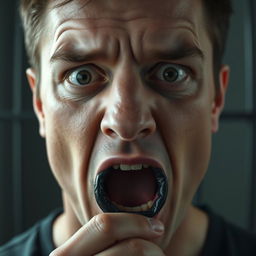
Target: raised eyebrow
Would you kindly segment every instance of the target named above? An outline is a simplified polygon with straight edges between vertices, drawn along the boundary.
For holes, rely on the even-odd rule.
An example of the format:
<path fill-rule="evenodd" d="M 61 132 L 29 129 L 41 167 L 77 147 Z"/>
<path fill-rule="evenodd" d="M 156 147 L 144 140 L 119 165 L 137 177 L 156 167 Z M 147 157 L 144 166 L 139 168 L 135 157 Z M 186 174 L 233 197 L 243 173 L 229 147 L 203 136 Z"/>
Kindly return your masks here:
<path fill-rule="evenodd" d="M 202 50 L 200 49 L 196 46 L 191 46 L 193 47 L 178 47 L 175 49 L 170 50 L 166 51 L 161 51 L 163 50 L 156 51 L 153 53 L 154 57 L 166 60 L 176 60 L 188 57 L 198 57 L 204 60 L 205 56 Z"/>
<path fill-rule="evenodd" d="M 51 56 L 50 61 L 51 64 L 57 61 L 61 61 L 75 63 L 80 63 L 92 60 L 92 59 L 96 59 L 96 58 L 101 56 L 102 58 L 102 53 L 101 53 L 98 51 L 92 51 L 88 52 L 71 49 L 67 50 L 68 49 L 61 49 L 59 50 L 58 50 Z"/>
<path fill-rule="evenodd" d="M 51 64 L 57 61 L 61 61 L 73 63 L 80 63 L 90 61 L 94 59 L 101 58 L 105 55 L 102 51 L 97 50 L 93 50 L 89 52 L 82 51 L 73 49 L 66 49 L 62 48 L 58 50 L 51 56 L 50 61 Z M 171 50 L 165 51 L 167 50 L 160 50 L 152 51 L 151 54 L 150 54 L 152 58 L 158 58 L 166 60 L 176 60 L 188 57 L 198 57 L 204 60 L 204 55 L 203 51 L 196 46 L 188 47 L 180 46 L 176 48 Z"/>

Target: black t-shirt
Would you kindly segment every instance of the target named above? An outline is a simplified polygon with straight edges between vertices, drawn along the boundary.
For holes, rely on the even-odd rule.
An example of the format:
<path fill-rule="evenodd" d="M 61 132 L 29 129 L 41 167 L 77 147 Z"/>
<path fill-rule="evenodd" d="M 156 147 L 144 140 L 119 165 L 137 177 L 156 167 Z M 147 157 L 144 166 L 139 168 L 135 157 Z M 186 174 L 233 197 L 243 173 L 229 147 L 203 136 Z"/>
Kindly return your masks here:
<path fill-rule="evenodd" d="M 201 256 L 256 256 L 256 234 L 244 230 L 226 221 L 221 217 L 215 214 L 207 207 L 199 207 L 209 215 L 209 228 L 205 244 Z M 47 217 L 38 223 L 26 232 L 14 238 L 8 243 L 0 248 L 0 256 L 48 256 L 54 250 L 54 246 L 52 236 L 52 225 L 54 220 L 61 212 L 61 210 L 56 210 Z"/>
<path fill-rule="evenodd" d="M 55 219 L 62 211 L 62 209 L 58 209 L 53 211 L 50 215 L 38 222 L 31 228 L 27 231 L 15 237 L 6 244 L 0 248 L 0 256 L 48 256 L 54 249 L 54 245 L 52 235 L 52 226 Z"/>

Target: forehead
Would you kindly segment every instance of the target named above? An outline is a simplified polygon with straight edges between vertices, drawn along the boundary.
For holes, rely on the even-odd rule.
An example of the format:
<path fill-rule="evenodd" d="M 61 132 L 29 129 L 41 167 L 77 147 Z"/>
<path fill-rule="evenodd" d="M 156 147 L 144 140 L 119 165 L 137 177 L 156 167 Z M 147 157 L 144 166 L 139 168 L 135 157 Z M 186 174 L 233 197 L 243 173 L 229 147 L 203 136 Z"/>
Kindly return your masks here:
<path fill-rule="evenodd" d="M 63 6 L 62 11 L 64 10 L 65 14 L 72 14 L 76 15 L 86 12 L 89 17 L 94 18 L 98 17 L 100 12 L 104 17 L 118 17 L 126 19 L 135 15 L 140 15 L 152 17 L 160 14 L 166 17 L 183 17 L 187 16 L 188 12 L 194 13 L 196 7 L 200 6 L 202 0 L 129 0 L 128 5 L 126 0 L 73 0 L 69 1 L 59 0 L 51 1 L 50 0 L 49 9 L 54 9 L 54 6 Z"/>
<path fill-rule="evenodd" d="M 199 19 L 202 24 L 202 16 L 203 16 L 201 0 L 129 0 L 129 2 L 126 0 L 74 0 L 62 5 L 61 7 L 55 8 L 56 5 L 63 3 L 63 0 L 51 1 L 48 9 L 51 19 L 50 18 L 51 25 L 58 26 L 68 20 L 72 20 L 73 19 L 82 22 L 84 21 L 90 23 L 90 21 L 95 21 L 103 19 L 116 21 L 120 24 L 135 20 L 140 20 L 145 19 L 157 22 L 162 20 L 162 24 L 171 25 L 177 22 L 185 22 L 195 30 Z"/>
<path fill-rule="evenodd" d="M 56 5 L 63 3 L 63 0 L 51 1 L 48 7 L 48 15 L 46 19 L 46 25 L 48 33 L 47 43 L 51 49 L 48 51 L 52 54 L 58 49 L 63 48 L 67 51 L 75 48 L 90 51 L 94 49 L 105 49 L 106 54 L 117 54 L 118 48 L 122 46 L 126 53 L 128 48 L 131 46 L 134 56 L 138 59 L 144 58 L 146 52 L 159 51 L 166 49 L 171 46 L 178 49 L 180 45 L 187 45 L 188 48 L 195 46 L 202 49 L 206 37 L 208 42 L 203 16 L 202 5 L 201 0 L 129 0 L 129 5 L 126 0 L 75 0 L 56 8 Z"/>

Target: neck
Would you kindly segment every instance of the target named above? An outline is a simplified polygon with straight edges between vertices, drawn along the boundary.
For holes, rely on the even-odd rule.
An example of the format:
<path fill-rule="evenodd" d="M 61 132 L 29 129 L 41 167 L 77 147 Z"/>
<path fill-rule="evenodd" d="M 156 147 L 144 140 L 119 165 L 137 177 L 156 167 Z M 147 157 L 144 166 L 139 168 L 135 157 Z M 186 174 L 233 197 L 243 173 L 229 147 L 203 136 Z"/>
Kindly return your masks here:
<path fill-rule="evenodd" d="M 60 246 L 68 240 L 77 230 L 81 228 L 81 225 L 76 216 L 71 206 L 65 193 L 62 193 L 62 197 L 63 201 L 64 211 L 55 221 L 53 225 L 53 241 L 56 248 Z"/>
<path fill-rule="evenodd" d="M 166 251 L 166 255 L 179 256 L 198 256 L 200 255 L 205 242 L 208 228 L 208 221 L 209 223 L 208 216 L 204 212 L 194 206 L 190 206 L 181 224 L 176 231 L 173 236 L 170 245 Z"/>

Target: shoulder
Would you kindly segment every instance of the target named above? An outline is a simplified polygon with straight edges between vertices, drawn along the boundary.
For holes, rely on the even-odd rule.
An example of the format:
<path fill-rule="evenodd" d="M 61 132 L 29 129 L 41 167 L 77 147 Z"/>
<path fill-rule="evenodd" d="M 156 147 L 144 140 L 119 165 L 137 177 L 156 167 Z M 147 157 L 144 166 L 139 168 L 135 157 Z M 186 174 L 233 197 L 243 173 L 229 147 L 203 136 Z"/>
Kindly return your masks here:
<path fill-rule="evenodd" d="M 54 248 L 52 240 L 52 224 L 54 220 L 63 210 L 59 209 L 53 212 L 45 218 L 38 222 L 32 227 L 28 230 L 21 234 L 11 239 L 9 242 L 2 246 L 0 246 L 0 256 L 14 256 L 18 255 L 35 256 L 49 255 L 49 254 Z"/>
<path fill-rule="evenodd" d="M 254 233 L 241 228 L 231 223 L 224 220 L 223 219 L 223 224 L 224 228 L 223 228 L 225 236 L 226 236 L 227 243 L 229 247 L 238 252 L 240 252 L 240 255 L 256 255 L 256 234 Z"/>
<path fill-rule="evenodd" d="M 39 223 L 36 224 L 36 225 L 31 228 L 27 231 L 13 238 L 6 244 L 0 247 L 0 255 L 3 256 L 10 256 L 21 255 L 21 251 L 23 255 L 33 255 L 32 250 L 34 249 L 34 245 L 37 244 L 39 229 Z"/>
<path fill-rule="evenodd" d="M 244 255 L 249 256 L 256 255 L 256 234 L 252 232 L 246 230 L 233 224 L 226 220 L 222 217 L 216 214 L 208 207 L 199 207 L 206 212 L 209 218 L 209 223 L 208 232 L 205 243 L 203 255 L 221 255 L 230 256 L 228 255 L 236 256 L 240 256 Z"/>

